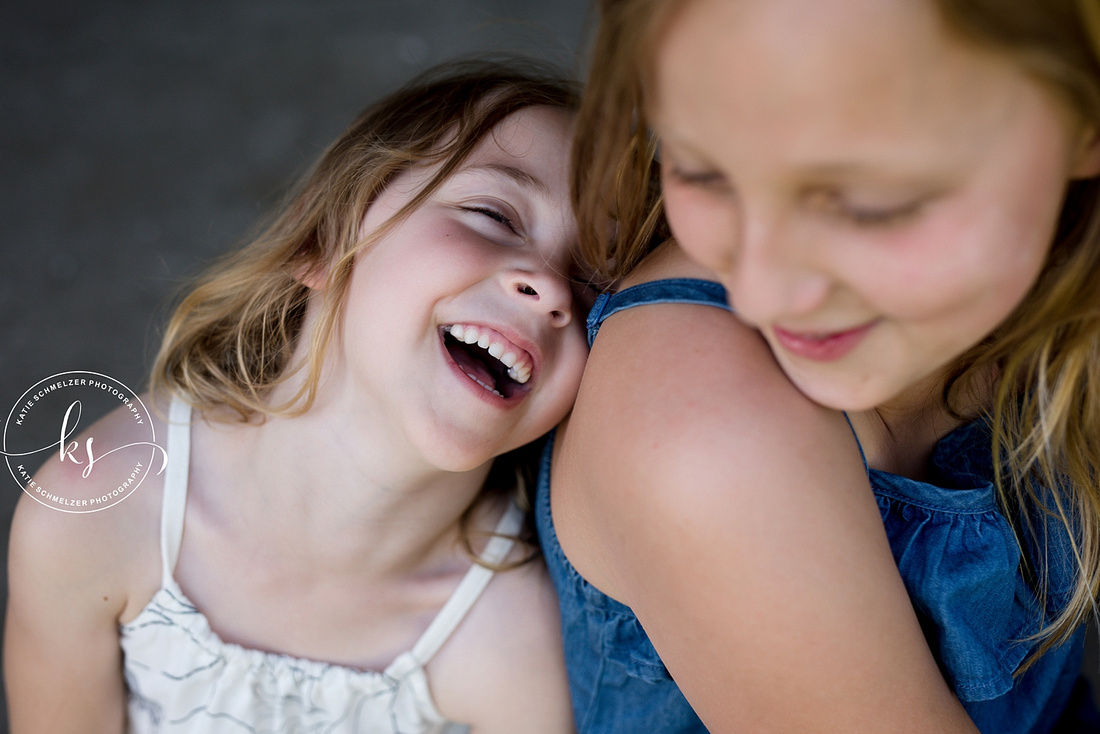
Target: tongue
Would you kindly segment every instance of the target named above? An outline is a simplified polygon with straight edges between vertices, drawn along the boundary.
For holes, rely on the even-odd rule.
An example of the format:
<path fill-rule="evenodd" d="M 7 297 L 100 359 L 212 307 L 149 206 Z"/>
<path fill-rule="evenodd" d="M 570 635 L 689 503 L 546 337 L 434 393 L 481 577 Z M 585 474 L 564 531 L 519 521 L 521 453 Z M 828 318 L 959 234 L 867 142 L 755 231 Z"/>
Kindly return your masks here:
<path fill-rule="evenodd" d="M 489 370 L 484 363 L 471 355 L 461 348 L 449 350 L 455 361 L 466 373 L 482 383 L 491 386 L 496 386 L 496 378 Z"/>

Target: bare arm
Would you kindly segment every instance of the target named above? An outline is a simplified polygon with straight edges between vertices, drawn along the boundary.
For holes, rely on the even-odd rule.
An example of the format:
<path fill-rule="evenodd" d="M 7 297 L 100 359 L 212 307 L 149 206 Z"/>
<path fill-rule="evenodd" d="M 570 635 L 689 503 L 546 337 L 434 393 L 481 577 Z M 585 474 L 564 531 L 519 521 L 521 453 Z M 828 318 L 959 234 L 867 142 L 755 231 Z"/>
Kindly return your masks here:
<path fill-rule="evenodd" d="M 20 498 L 13 521 L 9 550 L 9 594 L 4 633 L 4 673 L 12 734 L 90 732 L 118 733 L 125 730 L 126 699 L 118 632 L 119 619 L 125 612 L 130 592 L 126 581 L 135 565 L 135 540 L 154 536 L 136 527 L 145 503 L 136 494 L 120 505 L 92 514 L 68 514 L 43 506 L 28 496 Z M 78 469 L 49 460 L 35 478 L 41 485 L 64 490 L 69 497 L 94 496 L 103 488 L 82 483 Z M 105 461 L 101 476 L 109 481 L 111 475 Z M 101 427 L 96 437 L 110 435 Z"/>
<path fill-rule="evenodd" d="M 632 607 L 672 674 L 708 728 L 715 732 L 923 732 L 976 731 L 944 680 L 928 648 L 895 565 L 858 451 L 843 416 L 814 406 L 790 385 L 757 335 L 717 309 L 691 306 L 649 306 L 620 313 L 606 323 L 589 361 L 583 388 L 555 463 L 554 513 L 560 539 L 575 566 L 603 591 Z"/>

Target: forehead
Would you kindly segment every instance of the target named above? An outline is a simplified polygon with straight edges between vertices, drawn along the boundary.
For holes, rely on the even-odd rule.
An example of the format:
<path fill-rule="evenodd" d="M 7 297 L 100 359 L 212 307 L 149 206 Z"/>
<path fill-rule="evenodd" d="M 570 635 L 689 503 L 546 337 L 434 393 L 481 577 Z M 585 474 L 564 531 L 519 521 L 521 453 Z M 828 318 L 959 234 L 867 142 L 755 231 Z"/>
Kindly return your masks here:
<path fill-rule="evenodd" d="M 542 106 L 522 108 L 501 121 L 480 140 L 448 177 L 436 180 L 448 159 L 442 158 L 426 164 L 418 164 L 397 174 L 368 208 L 368 221 L 372 214 L 388 217 L 402 210 L 407 214 L 420 207 L 414 203 L 417 197 L 425 195 L 425 187 L 431 185 L 433 194 L 442 196 L 521 195 L 522 199 L 539 203 L 541 213 L 559 218 L 572 215 L 568 197 L 568 153 L 573 115 L 564 109 Z"/>
<path fill-rule="evenodd" d="M 479 141 L 457 171 L 455 175 L 494 175 L 511 179 L 516 183 L 545 190 L 566 175 L 572 123 L 572 114 L 564 109 L 541 106 L 530 106 L 518 110 L 501 121 Z"/>
<path fill-rule="evenodd" d="M 660 132 L 708 137 L 722 132 L 697 117 L 720 118 L 742 130 L 769 132 L 752 139 L 751 145 L 801 157 L 827 154 L 846 135 L 866 147 L 896 148 L 897 138 L 918 131 L 928 142 L 949 140 L 963 148 L 982 144 L 981 131 L 1012 114 L 1015 91 L 1010 81 L 1023 75 L 1008 59 L 965 43 L 948 31 L 931 0 L 693 0 L 683 3 L 656 41 L 651 110 Z"/>

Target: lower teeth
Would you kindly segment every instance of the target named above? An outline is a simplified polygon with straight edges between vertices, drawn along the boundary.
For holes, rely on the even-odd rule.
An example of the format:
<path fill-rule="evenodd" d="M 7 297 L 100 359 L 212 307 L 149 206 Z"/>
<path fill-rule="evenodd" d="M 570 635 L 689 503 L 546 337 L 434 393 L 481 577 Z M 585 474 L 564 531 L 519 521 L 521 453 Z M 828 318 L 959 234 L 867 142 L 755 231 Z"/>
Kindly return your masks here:
<path fill-rule="evenodd" d="M 493 393 L 498 396 L 503 397 L 501 393 L 491 386 L 486 384 L 473 375 L 468 373 L 467 372 L 467 376 L 485 389 Z"/>

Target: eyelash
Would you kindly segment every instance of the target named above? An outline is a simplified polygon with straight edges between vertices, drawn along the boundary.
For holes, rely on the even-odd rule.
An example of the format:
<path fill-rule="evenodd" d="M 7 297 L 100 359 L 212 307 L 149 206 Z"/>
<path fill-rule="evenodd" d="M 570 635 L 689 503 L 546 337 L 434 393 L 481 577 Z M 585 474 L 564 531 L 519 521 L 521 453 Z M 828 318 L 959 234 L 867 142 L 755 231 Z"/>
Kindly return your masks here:
<path fill-rule="evenodd" d="M 710 171 L 697 173 L 685 171 L 675 166 L 670 166 L 668 170 L 671 176 L 680 183 L 690 186 L 706 189 L 714 190 L 725 189 L 726 183 L 724 176 L 717 172 Z"/>
<path fill-rule="evenodd" d="M 506 227 L 513 233 L 518 234 L 518 230 L 512 220 L 505 215 L 493 209 L 487 207 L 473 206 L 468 207 L 462 207 L 463 211 L 481 214 Z"/>
<path fill-rule="evenodd" d="M 921 200 L 895 207 L 886 209 L 862 209 L 849 206 L 839 213 L 857 225 L 870 227 L 881 226 L 888 226 L 899 222 L 917 213 L 923 204 Z"/>

